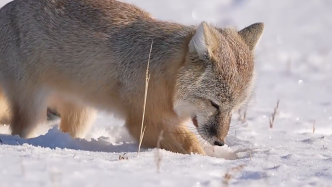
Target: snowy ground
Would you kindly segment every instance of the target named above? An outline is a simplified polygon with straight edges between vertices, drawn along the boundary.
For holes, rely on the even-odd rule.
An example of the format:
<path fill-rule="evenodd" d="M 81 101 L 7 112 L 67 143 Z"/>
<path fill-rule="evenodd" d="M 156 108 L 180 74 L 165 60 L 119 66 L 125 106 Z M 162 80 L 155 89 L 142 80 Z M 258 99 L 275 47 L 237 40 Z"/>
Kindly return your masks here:
<path fill-rule="evenodd" d="M 222 26 L 231 25 L 242 28 L 255 22 L 264 22 L 266 27 L 256 52 L 257 85 L 256 94 L 248 109 L 246 123 L 239 122 L 237 114 L 233 117 L 232 126 L 227 143 L 229 148 L 215 149 L 221 158 L 193 155 L 181 155 L 161 150 L 162 159 L 159 174 L 156 167 L 155 156 L 156 150 L 144 150 L 140 155 L 136 156 L 137 145 L 133 143 L 123 127 L 123 122 L 106 115 L 101 114 L 86 139 L 74 140 L 67 135 L 59 132 L 56 126 L 45 125 L 39 129 L 36 138 L 25 140 L 15 137 L 9 136 L 7 127 L 0 127 L 0 139 L 4 142 L 0 146 L 0 187 L 39 186 L 89 186 L 93 187 L 110 186 L 120 187 L 125 186 L 147 187 L 163 186 L 167 187 L 182 186 L 196 186 L 217 187 L 226 185 L 225 180 L 231 186 L 332 186 L 332 82 L 332 39 L 331 35 L 332 23 L 332 2 L 319 0 L 278 0 L 211 0 L 207 1 L 195 0 L 166 0 L 162 1 L 148 0 L 127 0 L 151 12 L 156 18 L 175 21 L 187 24 L 196 24 L 203 20 Z M 269 119 L 279 98 L 280 102 L 273 128 L 270 130 Z M 119 156 L 126 152 L 129 160 L 119 160 Z M 0 6 L 5 4 L 8 0 L 0 0 Z M 313 131 L 315 119 L 315 134 Z"/>

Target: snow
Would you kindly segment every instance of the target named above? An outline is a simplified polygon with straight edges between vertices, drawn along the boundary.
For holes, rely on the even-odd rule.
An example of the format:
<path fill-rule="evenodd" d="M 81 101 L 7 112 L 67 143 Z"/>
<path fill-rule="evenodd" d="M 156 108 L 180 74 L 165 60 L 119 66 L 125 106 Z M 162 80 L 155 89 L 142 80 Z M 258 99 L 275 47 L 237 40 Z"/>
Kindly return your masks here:
<path fill-rule="evenodd" d="M 97 120 L 85 139 L 73 139 L 67 134 L 60 132 L 55 124 L 45 124 L 39 128 L 35 138 L 25 140 L 18 137 L 9 135 L 8 126 L 0 127 L 0 138 L 2 142 L 0 146 L 0 187 L 41 186 L 89 186 L 93 187 L 110 186 L 142 186 L 146 187 L 163 186 L 167 187 L 180 186 L 196 186 L 213 187 L 226 186 L 226 181 L 231 186 L 332 186 L 332 101 L 331 97 L 332 87 L 332 38 L 330 34 L 332 27 L 332 1 L 298 0 L 245 0 L 211 0 L 207 1 L 193 0 L 166 0 L 162 1 L 148 0 L 126 0 L 150 12 L 155 18 L 189 24 L 196 24 L 204 20 L 219 26 L 233 25 L 240 29 L 255 22 L 265 22 L 265 32 L 256 49 L 256 62 L 257 78 L 255 95 L 249 105 L 245 123 L 238 120 L 238 114 L 234 114 L 231 128 L 225 147 L 205 147 L 210 156 L 190 155 L 183 155 L 155 149 L 144 150 L 137 156 L 137 147 L 126 131 L 121 120 L 113 118 L 110 114 L 100 114 Z M 270 128 L 269 120 L 279 99 L 280 102 L 272 128 Z M 161 155 L 160 168 L 157 170 L 156 153 Z M 9 1 L 0 0 L 0 7 Z M 119 159 L 126 152 L 125 159 Z"/>

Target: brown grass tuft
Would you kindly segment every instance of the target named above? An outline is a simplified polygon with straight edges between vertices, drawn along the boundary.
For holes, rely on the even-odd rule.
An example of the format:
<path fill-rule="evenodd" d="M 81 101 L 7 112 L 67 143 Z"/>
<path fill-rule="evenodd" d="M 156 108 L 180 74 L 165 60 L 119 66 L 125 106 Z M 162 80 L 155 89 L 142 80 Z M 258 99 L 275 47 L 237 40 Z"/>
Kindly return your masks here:
<path fill-rule="evenodd" d="M 128 160 L 128 156 L 126 154 L 128 153 L 123 153 L 125 154 L 119 155 L 119 160 Z"/>
<path fill-rule="evenodd" d="M 275 118 L 279 105 L 279 99 L 277 102 L 276 108 L 275 106 L 274 111 L 271 116 L 272 116 L 269 121 L 270 125 L 270 128 L 273 128 Z"/>
<path fill-rule="evenodd" d="M 229 171 L 224 175 L 223 180 L 223 184 L 227 186 L 228 186 L 231 179 L 234 178 L 234 175 L 239 172 L 243 170 L 246 165 L 242 164 L 243 165 L 240 165 L 230 169 L 230 171 Z"/>

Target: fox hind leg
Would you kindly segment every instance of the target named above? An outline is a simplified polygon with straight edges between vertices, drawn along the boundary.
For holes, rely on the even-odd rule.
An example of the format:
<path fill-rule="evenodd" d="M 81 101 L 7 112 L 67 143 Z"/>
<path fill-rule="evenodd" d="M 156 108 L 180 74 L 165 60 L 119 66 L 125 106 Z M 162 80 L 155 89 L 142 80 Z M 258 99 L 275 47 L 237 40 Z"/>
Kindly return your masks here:
<path fill-rule="evenodd" d="M 17 95 L 13 94 L 13 96 L 9 98 L 10 107 L 12 116 L 11 122 L 10 126 L 12 135 L 18 135 L 23 138 L 30 138 L 33 134 L 33 132 L 38 124 L 44 120 L 45 112 L 47 108 L 45 100 L 45 94 L 38 93 L 34 92 L 21 92 L 22 93 L 29 93 L 25 95 L 23 94 Z"/>
<path fill-rule="evenodd" d="M 3 124 L 10 124 L 11 117 L 10 113 L 10 109 L 8 103 L 8 102 L 1 88 L 0 89 L 0 125 Z"/>

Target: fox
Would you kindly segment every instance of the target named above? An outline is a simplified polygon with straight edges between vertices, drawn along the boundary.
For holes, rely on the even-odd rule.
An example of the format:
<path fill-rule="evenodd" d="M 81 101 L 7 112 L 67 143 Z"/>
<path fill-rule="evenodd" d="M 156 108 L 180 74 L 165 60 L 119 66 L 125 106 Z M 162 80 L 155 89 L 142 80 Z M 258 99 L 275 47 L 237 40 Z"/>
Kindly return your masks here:
<path fill-rule="evenodd" d="M 204 141 L 213 146 L 223 146 L 230 127 L 232 114 L 247 102 L 254 89 L 254 54 L 255 48 L 263 33 L 265 23 L 257 22 L 239 30 L 229 27 L 218 27 L 205 21 L 195 25 L 187 25 L 169 21 L 158 20 L 142 9 L 135 5 L 114 0 L 14 0 L 0 9 L 0 70 L 1 100 L 7 105 L 11 134 L 26 138 L 30 138 L 41 121 L 45 120 L 45 112 L 53 108 L 61 118 L 59 128 L 73 137 L 82 137 L 89 130 L 97 112 L 101 111 L 109 113 L 125 121 L 125 127 L 136 142 L 140 141 L 142 119 L 144 110 L 144 136 L 141 142 L 143 148 L 161 148 L 172 152 L 184 154 L 206 154 L 200 142 Z M 147 69 L 150 75 L 147 92 L 145 94 Z M 195 132 L 190 130 L 188 123 L 194 124 Z M 163 132 L 163 139 L 157 144 L 161 132 Z M 147 93 L 146 104 L 143 100 Z"/>

